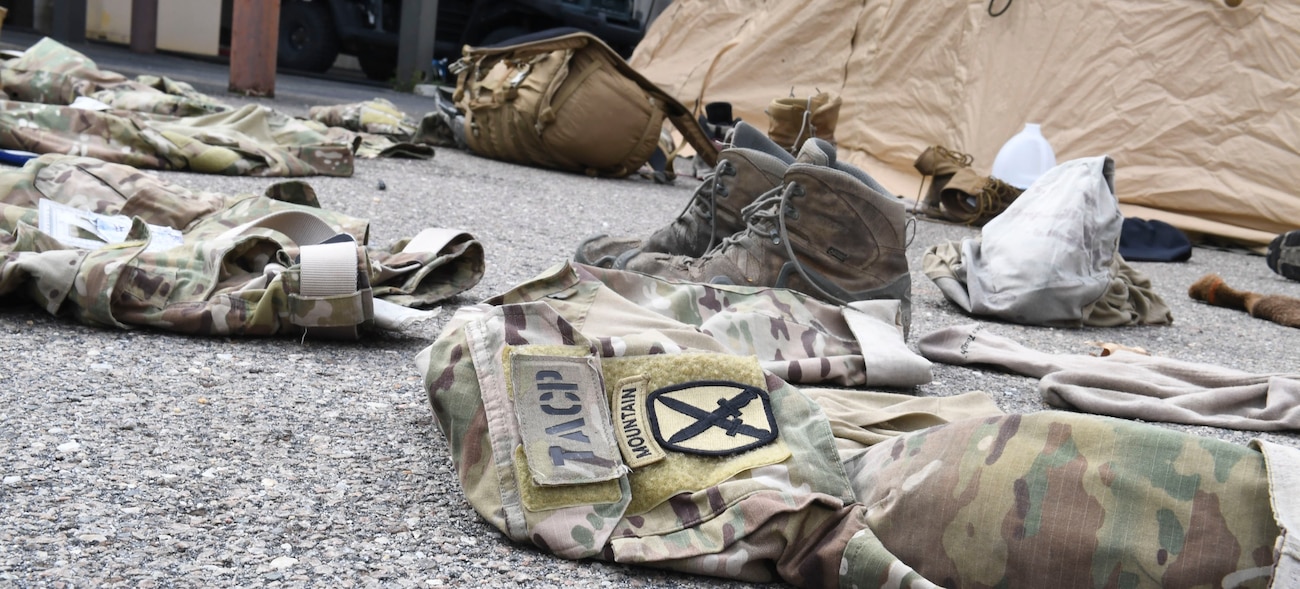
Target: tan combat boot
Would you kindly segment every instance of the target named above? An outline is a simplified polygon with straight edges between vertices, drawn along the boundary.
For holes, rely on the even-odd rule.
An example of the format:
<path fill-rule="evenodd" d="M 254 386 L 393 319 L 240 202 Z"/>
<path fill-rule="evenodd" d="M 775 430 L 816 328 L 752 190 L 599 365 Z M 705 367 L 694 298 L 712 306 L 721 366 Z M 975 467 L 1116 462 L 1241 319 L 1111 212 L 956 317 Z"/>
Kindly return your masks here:
<path fill-rule="evenodd" d="M 805 98 L 791 96 L 773 100 L 766 111 L 770 120 L 768 135 L 780 146 L 791 153 L 798 153 L 806 140 L 816 137 L 835 144 L 834 134 L 842 101 L 840 97 L 824 92 Z"/>
<path fill-rule="evenodd" d="M 901 301 L 904 327 L 910 325 L 910 277 L 906 253 L 906 213 L 900 201 L 868 186 L 855 174 L 835 167 L 798 163 L 791 165 L 784 176 L 784 190 L 770 194 L 751 205 L 746 230 L 728 238 L 701 258 L 648 253 L 626 260 L 625 269 L 668 278 L 697 282 L 791 288 L 836 304 L 867 299 L 896 299 Z"/>
<path fill-rule="evenodd" d="M 957 172 L 964 168 L 969 168 L 973 161 L 972 155 L 933 145 L 926 148 L 917 158 L 914 163 L 915 169 L 923 175 L 930 177 L 930 185 L 918 213 L 937 218 L 946 218 L 941 208 L 940 193 Z"/>
<path fill-rule="evenodd" d="M 574 259 L 579 263 L 610 268 L 621 268 L 621 261 L 642 252 L 654 252 L 698 257 L 705 253 L 725 237 L 743 229 L 745 225 L 742 210 L 763 194 L 779 188 L 786 169 L 794 160 L 761 132 L 741 121 L 735 128 L 731 145 L 720 152 L 718 162 L 711 176 L 704 180 L 684 209 L 672 223 L 659 229 L 648 238 L 597 236 L 587 239 L 578 246 Z"/>
<path fill-rule="evenodd" d="M 955 173 L 942 189 L 940 193 L 940 200 L 946 219 L 974 226 L 982 226 L 1007 209 L 1023 191 L 999 179 L 980 175 L 971 168 L 962 168 Z"/>

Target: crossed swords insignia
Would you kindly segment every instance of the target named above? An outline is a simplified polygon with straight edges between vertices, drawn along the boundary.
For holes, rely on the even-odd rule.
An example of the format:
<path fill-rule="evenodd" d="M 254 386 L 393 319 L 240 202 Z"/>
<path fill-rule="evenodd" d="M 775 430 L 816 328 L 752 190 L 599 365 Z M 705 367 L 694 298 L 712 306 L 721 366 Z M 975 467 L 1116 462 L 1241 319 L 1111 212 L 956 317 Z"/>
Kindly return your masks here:
<path fill-rule="evenodd" d="M 656 401 L 668 408 L 695 419 L 694 423 L 679 430 L 661 441 L 667 446 L 682 451 L 697 453 L 725 453 L 734 452 L 766 444 L 776 438 L 774 423 L 767 423 L 773 427 L 766 429 L 745 423 L 741 412 L 754 401 L 762 399 L 762 392 L 752 387 L 744 387 L 740 394 L 716 399 L 717 407 L 711 410 L 664 394 L 678 389 L 658 391 L 654 396 Z M 730 437 L 744 436 L 753 440 L 736 447 L 707 451 L 691 448 L 685 448 L 680 445 L 714 427 L 722 429 Z M 734 383 L 709 383 L 705 386 L 724 386 L 737 387 Z M 770 416 L 770 411 L 764 411 L 765 415 Z"/>

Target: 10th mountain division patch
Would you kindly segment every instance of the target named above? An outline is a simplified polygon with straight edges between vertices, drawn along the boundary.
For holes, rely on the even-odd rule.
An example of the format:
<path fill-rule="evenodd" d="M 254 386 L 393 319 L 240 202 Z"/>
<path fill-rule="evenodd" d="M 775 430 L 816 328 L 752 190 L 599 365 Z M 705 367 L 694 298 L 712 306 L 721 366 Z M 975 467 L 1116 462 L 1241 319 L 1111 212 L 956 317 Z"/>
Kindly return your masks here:
<path fill-rule="evenodd" d="M 729 455 L 739 453 L 771 443 L 778 437 L 777 427 L 768 393 L 760 388 L 727 381 L 700 381 L 683 383 L 655 390 L 646 397 L 646 407 L 651 429 L 656 440 L 663 448 L 679 452 L 704 455 Z"/>

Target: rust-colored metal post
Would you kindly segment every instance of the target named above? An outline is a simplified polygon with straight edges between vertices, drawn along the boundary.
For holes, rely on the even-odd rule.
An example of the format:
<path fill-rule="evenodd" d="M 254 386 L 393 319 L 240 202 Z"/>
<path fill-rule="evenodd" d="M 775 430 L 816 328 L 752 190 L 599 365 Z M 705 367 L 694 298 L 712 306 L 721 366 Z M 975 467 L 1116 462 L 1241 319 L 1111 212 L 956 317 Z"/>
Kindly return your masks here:
<path fill-rule="evenodd" d="M 277 55 L 280 0 L 235 0 L 232 12 L 229 91 L 252 96 L 274 96 L 276 59 Z"/>
<path fill-rule="evenodd" d="M 133 52 L 149 54 L 156 52 L 158 12 L 158 0 L 132 0 L 131 11 L 130 47 Z"/>

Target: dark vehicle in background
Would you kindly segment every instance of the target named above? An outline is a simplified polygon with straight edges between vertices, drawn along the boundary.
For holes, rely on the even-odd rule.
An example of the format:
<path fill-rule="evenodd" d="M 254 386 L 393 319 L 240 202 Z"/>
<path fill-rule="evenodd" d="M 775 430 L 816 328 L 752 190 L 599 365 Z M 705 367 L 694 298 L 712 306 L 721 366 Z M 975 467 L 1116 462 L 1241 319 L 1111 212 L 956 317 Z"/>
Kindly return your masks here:
<path fill-rule="evenodd" d="M 428 58 L 458 58 L 464 45 L 489 45 L 518 36 L 555 27 L 574 27 L 596 35 L 625 57 L 630 55 L 652 20 L 667 6 L 670 0 L 439 0 L 434 54 Z M 278 61 L 281 67 L 317 72 L 328 71 L 340 54 L 354 55 L 368 79 L 389 80 L 395 73 L 403 0 L 281 0 Z"/>

